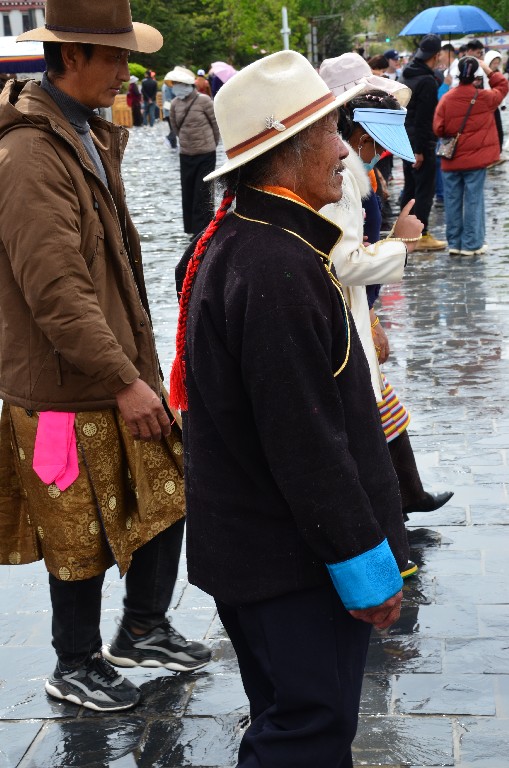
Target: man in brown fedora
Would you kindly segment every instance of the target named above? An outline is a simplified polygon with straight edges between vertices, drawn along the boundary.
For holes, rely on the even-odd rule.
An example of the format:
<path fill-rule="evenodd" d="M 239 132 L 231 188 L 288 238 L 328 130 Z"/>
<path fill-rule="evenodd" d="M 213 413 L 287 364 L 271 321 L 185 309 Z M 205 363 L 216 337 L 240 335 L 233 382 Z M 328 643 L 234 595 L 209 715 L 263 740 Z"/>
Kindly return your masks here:
<path fill-rule="evenodd" d="M 129 80 L 129 50 L 152 52 L 162 47 L 160 32 L 144 24 L 133 24 L 128 0 L 48 0 L 45 27 L 22 34 L 19 39 L 43 41 L 47 70 L 41 84 L 9 82 L 0 98 L 0 168 L 5 180 L 1 190 L 0 294 L 0 396 L 4 401 L 0 425 L 0 563 L 17 564 L 44 558 L 49 574 L 53 616 L 51 635 L 59 662 L 45 686 L 49 695 L 97 710 L 122 710 L 136 705 L 141 692 L 109 665 L 159 667 L 185 671 L 205 666 L 211 653 L 202 643 L 186 641 L 165 618 L 176 578 L 184 524 L 184 501 L 181 460 L 182 446 L 171 427 L 161 383 L 142 269 L 139 238 L 127 210 L 119 168 L 128 132 L 97 117 L 95 108 L 111 106 L 123 82 Z M 113 644 L 103 647 L 100 632 L 101 590 L 106 569 L 115 564 L 127 576 L 123 618 Z"/>

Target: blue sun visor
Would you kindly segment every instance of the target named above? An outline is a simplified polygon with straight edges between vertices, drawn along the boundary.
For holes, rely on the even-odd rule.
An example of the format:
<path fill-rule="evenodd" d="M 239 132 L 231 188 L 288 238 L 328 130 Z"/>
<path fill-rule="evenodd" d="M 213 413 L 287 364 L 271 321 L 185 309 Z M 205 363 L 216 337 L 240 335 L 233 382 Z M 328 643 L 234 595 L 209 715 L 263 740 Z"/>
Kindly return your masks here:
<path fill-rule="evenodd" d="M 406 109 L 394 109 L 358 108 L 353 111 L 353 121 L 359 123 L 370 136 L 379 144 L 394 155 L 414 164 L 415 158 L 405 127 Z"/>

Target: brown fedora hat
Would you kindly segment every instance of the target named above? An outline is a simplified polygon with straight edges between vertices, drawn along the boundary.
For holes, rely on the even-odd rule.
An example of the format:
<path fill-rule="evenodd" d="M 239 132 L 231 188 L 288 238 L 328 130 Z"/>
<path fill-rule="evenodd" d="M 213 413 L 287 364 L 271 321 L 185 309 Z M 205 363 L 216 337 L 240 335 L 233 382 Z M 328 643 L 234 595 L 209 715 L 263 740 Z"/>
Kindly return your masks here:
<path fill-rule="evenodd" d="M 110 46 L 146 53 L 153 53 L 163 46 L 163 37 L 156 29 L 148 25 L 132 22 L 129 0 L 47 0 L 45 26 L 24 33 L 17 37 L 17 41 L 68 42 L 86 43 Z"/>

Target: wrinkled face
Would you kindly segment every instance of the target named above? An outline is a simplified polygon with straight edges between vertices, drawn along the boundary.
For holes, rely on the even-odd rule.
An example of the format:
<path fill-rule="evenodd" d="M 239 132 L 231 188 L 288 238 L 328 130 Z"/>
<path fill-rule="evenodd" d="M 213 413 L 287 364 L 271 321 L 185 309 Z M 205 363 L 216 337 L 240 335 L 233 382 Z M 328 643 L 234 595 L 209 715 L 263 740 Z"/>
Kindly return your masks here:
<path fill-rule="evenodd" d="M 82 50 L 78 49 L 76 55 L 76 77 L 74 81 L 74 97 L 79 101 L 92 109 L 100 107 L 111 107 L 120 89 L 123 82 L 129 81 L 130 75 L 128 67 L 129 51 L 115 47 L 96 45 L 93 49 L 92 59 L 87 60 Z"/>
<path fill-rule="evenodd" d="M 317 211 L 327 204 L 340 201 L 342 194 L 342 172 L 344 167 L 341 161 L 348 156 L 348 151 L 341 139 L 338 132 L 337 123 L 338 117 L 337 110 L 334 110 L 309 130 L 307 147 L 302 154 L 302 168 L 301 177 L 295 191 L 310 205 Z"/>

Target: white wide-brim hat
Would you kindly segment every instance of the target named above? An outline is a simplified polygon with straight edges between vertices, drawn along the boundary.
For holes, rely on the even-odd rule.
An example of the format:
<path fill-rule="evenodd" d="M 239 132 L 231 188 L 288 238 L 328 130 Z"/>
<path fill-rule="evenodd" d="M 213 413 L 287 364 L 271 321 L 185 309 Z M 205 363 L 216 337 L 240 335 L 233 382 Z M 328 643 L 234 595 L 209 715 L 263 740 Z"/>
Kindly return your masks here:
<path fill-rule="evenodd" d="M 285 50 L 267 56 L 247 66 L 221 87 L 214 100 L 214 110 L 228 159 L 221 167 L 205 177 L 205 181 L 221 176 L 249 162 L 285 141 L 326 115 L 362 91 L 363 86 L 356 86 L 338 97 L 332 93 L 307 59 L 297 52 Z"/>
<path fill-rule="evenodd" d="M 358 54 L 354 52 L 349 52 L 337 57 L 324 60 L 320 66 L 319 73 L 329 87 L 336 95 L 340 95 L 356 84 L 364 84 L 364 92 L 375 89 L 381 90 L 394 97 L 402 107 L 406 107 L 411 97 L 411 90 L 406 86 L 390 79 L 373 75 L 368 63 Z"/>
<path fill-rule="evenodd" d="M 137 52 L 152 53 L 159 50 L 163 44 L 163 38 L 159 31 L 149 25 L 132 22 L 129 0 L 116 0 L 109 2 L 102 0 L 47 0 L 45 26 L 28 31 L 16 37 L 18 42 L 31 41 L 68 43 L 72 42 L 116 47 Z"/>
<path fill-rule="evenodd" d="M 172 70 L 167 73 L 164 79 L 166 81 L 168 80 L 172 82 L 190 85 L 194 85 L 195 83 L 196 77 L 192 71 L 184 67 L 180 66 L 175 66 Z"/>

